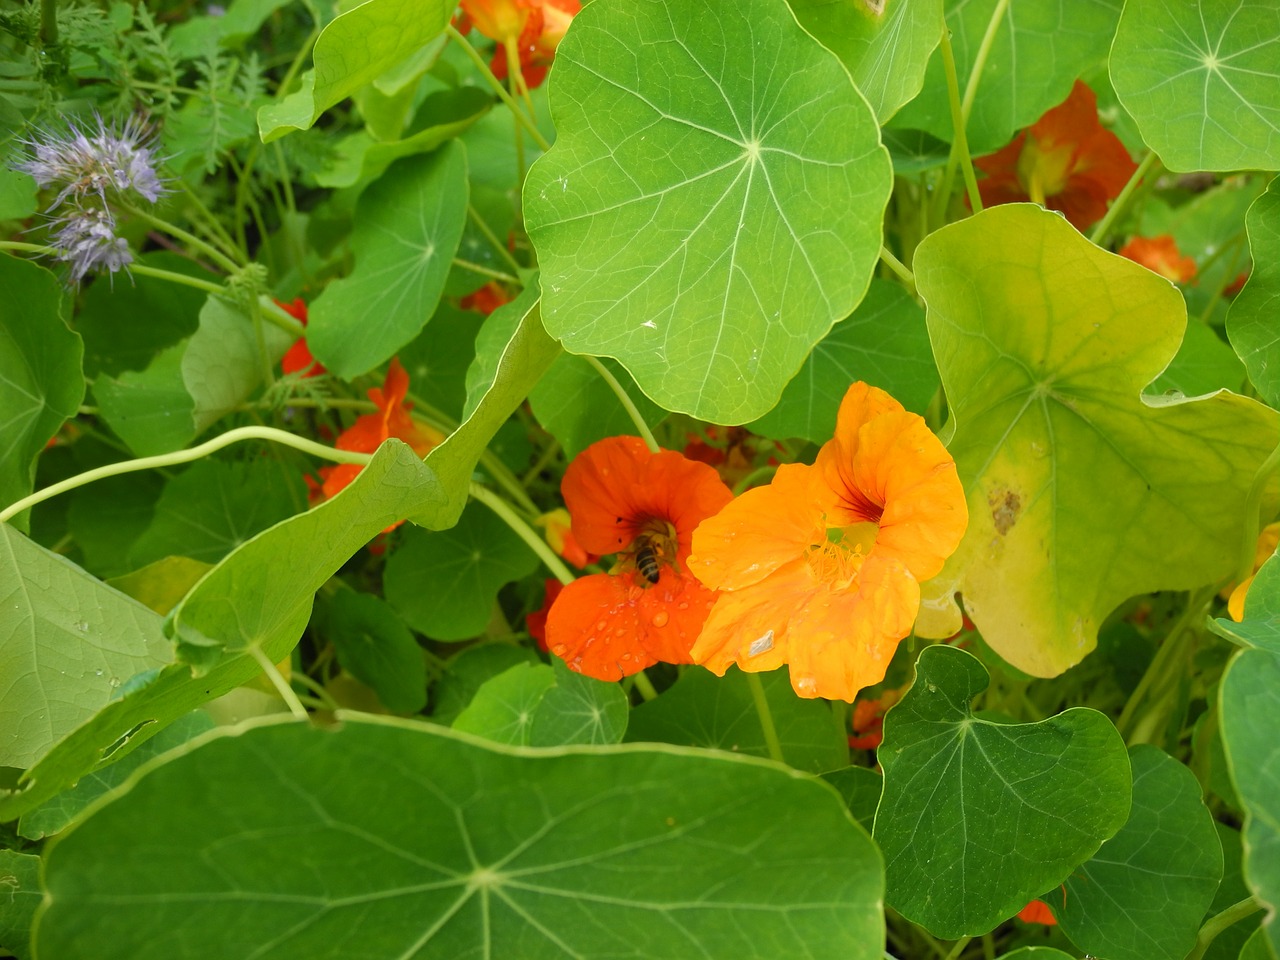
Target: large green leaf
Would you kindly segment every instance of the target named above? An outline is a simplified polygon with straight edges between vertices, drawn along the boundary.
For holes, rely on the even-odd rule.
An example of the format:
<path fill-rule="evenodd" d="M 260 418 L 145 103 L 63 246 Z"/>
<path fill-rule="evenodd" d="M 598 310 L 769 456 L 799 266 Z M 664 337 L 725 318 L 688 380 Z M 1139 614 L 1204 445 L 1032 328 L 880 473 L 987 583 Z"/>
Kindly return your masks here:
<path fill-rule="evenodd" d="M 472 501 L 454 526 L 441 531 L 407 530 L 398 549 L 389 557 L 384 574 L 384 589 L 387 600 L 414 629 L 437 640 L 464 640 L 480 634 L 492 616 L 497 593 L 504 585 L 531 574 L 539 563 L 535 554 L 511 528 L 489 508 Z"/>
<path fill-rule="evenodd" d="M 1246 814 L 1243 835 L 1245 880 L 1255 896 L 1269 911 L 1262 928 L 1275 956 L 1280 956 L 1280 925 L 1275 918 L 1280 902 L 1280 741 L 1276 736 L 1275 718 L 1280 715 L 1280 655 L 1264 650 L 1244 650 L 1237 654 L 1228 667 L 1221 684 L 1220 697 L 1222 733 L 1232 778 Z"/>
<path fill-rule="evenodd" d="M 776 438 L 799 437 L 821 444 L 833 437 L 839 404 L 853 381 L 862 380 L 887 391 L 913 412 L 923 413 L 937 389 L 938 377 L 929 345 L 923 310 L 899 284 L 873 279 L 865 299 L 851 315 L 833 327 L 830 333 L 817 345 L 793 380 L 787 385 L 775 409 L 749 426 L 755 431 Z"/>
<path fill-rule="evenodd" d="M 1265 194 L 1251 206 L 1246 217 L 1253 267 L 1248 281 L 1231 306 L 1227 319 L 1227 332 L 1232 345 L 1244 363 L 1250 379 L 1260 395 L 1275 408 L 1280 406 L 1280 325 L 1277 321 L 1277 310 L 1280 305 L 1280 176 L 1271 181 Z"/>
<path fill-rule="evenodd" d="M 816 342 L 862 299 L 878 256 L 892 171 L 869 108 L 838 61 L 800 28 L 783 0 L 668 3 L 663 0 L 596 0 L 579 14 L 559 50 L 550 94 L 558 141 L 531 169 L 525 187 L 525 214 L 542 270 L 543 313 L 548 332 L 572 352 L 617 357 L 647 395 L 666 408 L 728 424 L 757 418 L 770 408 Z"/>
<path fill-rule="evenodd" d="M 36 457 L 66 419 L 74 416 L 85 392 L 81 369 L 82 345 L 79 337 L 67 329 L 60 316 L 61 291 L 53 273 L 37 265 L 0 253 L 0 303 L 5 304 L 0 331 L 0 509 L 32 492 Z"/>
<path fill-rule="evenodd" d="M 181 448 L 248 398 L 261 385 L 264 362 L 254 324 L 238 305 L 210 294 L 200 312 L 198 329 L 189 339 L 159 352 L 143 372 L 126 371 L 117 378 L 103 374 L 93 383 L 102 417 L 138 456 L 150 456 Z M 277 363 L 295 339 L 283 330 L 263 322 L 262 339 L 267 365 Z"/>
<path fill-rule="evenodd" d="M 29 947 L 31 925 L 37 908 L 43 895 L 39 882 L 40 857 L 8 850 L 0 850 L 0 948 L 8 951 L 19 960 L 27 960 L 31 955 Z"/>
<path fill-rule="evenodd" d="M 314 68 L 303 75 L 300 89 L 279 102 L 262 107 L 258 113 L 258 126 L 263 142 L 270 142 L 291 132 L 309 128 L 323 112 L 423 47 L 443 30 L 455 7 L 440 0 L 366 0 L 330 22 L 318 38 L 313 51 Z"/>
<path fill-rule="evenodd" d="M 885 776 L 883 796 L 876 814 L 874 836 L 886 858 L 888 905 L 946 940 L 986 933 L 1044 891 L 1059 884 L 1125 822 L 1130 803 L 1130 767 L 1121 738 L 1106 716 L 1080 707 L 1033 724 L 996 723 L 974 717 L 968 704 L 988 686 L 988 673 L 974 657 L 942 644 L 922 651 L 912 688 L 885 718 L 884 741 L 877 754 Z"/>
<path fill-rule="evenodd" d="M 1087 862 L 1081 865 L 1068 879 L 1061 894 L 1056 891 L 1045 898 L 1065 934 L 1083 951 L 1113 960 L 1181 960 L 1188 955 L 1223 874 L 1223 855 L 1212 817 L 1202 801 L 1199 783 L 1189 769 L 1154 746 L 1140 745 L 1130 751 L 1133 774 L 1132 808 L 1127 823 Z"/>
<path fill-rule="evenodd" d="M 531 296 L 527 299 L 522 296 L 510 307 L 519 318 L 501 350 L 486 348 L 483 354 L 491 365 L 485 386 L 476 388 L 474 401 L 469 376 L 466 420 L 445 441 L 429 453 L 425 463 L 439 476 L 446 501 L 428 511 L 412 514 L 409 519 L 432 530 L 446 529 L 456 523 L 468 501 L 471 478 L 481 454 L 561 351 L 559 345 L 548 337 L 543 328 L 536 299 Z M 483 352 L 477 338 L 477 361 Z"/>
<path fill-rule="evenodd" d="M 1275 444 L 1279 418 L 1260 403 L 1226 392 L 1195 400 L 1139 396 L 1176 352 L 1186 319 L 1177 289 L 1151 271 L 1093 246 L 1060 217 L 1029 204 L 1001 205 L 938 231 L 920 244 L 914 261 L 918 287 L 927 304 L 930 333 L 953 419 L 949 446 L 967 492 L 970 520 L 965 538 L 938 578 L 924 586 L 928 596 L 918 629 L 942 637 L 960 628 L 952 594 L 962 592 L 966 610 L 990 645 L 1008 661 L 1033 676 L 1054 676 L 1082 659 L 1096 644 L 1097 625 L 1120 601 L 1153 590 L 1194 588 L 1232 573 L 1244 535 L 1244 505 L 1253 476 Z"/>
<path fill-rule="evenodd" d="M 258 533 L 307 507 L 306 489 L 301 477 L 279 461 L 258 457 L 243 461 L 207 459 L 192 465 L 167 484 L 155 505 L 155 517 L 129 550 L 129 570 L 137 569 L 167 556 L 185 556 L 213 564 Z"/>
<path fill-rule="evenodd" d="M 755 760 L 676 748 L 515 748 L 486 744 L 431 726 L 348 715 L 337 728 L 263 722 L 213 739 L 145 772 L 48 848 L 44 877 L 48 893 L 35 929 L 43 957 L 101 959 L 104 945 L 131 960 L 191 956 L 347 959 L 355 948 L 365 960 L 480 956 L 542 960 L 568 956 L 747 960 L 813 954 L 879 960 L 883 941 L 880 856 L 828 786 Z"/>
<path fill-rule="evenodd" d="M 975 155 L 993 151 L 1011 140 L 1016 131 L 1033 123 L 1048 109 L 1066 100 L 1075 80 L 1091 66 L 1105 61 L 1121 8 L 1121 0 L 1073 0 L 1061 3 L 1040 1 L 1007 3 L 980 77 L 978 91 L 966 130 L 969 149 Z M 965 89 L 999 0 L 961 0 L 947 4 L 946 24 L 949 30 L 962 94 Z M 936 52 L 928 65 L 921 94 L 894 117 L 893 127 L 923 130 L 950 142 L 954 133 L 941 54 Z"/>
<path fill-rule="evenodd" d="M 83 775 L 137 747 L 181 715 L 261 674 L 261 668 L 250 648 L 257 648 L 270 662 L 278 662 L 292 651 L 308 621 L 313 595 L 346 560 L 385 527 L 413 511 L 424 511 L 444 500 L 431 472 L 406 444 L 389 439 L 347 489 L 312 510 L 278 524 L 243 545 L 206 574 L 169 616 L 185 662 L 174 663 L 138 684 L 125 686 L 126 694 L 102 708 L 56 746 L 25 774 L 19 791 L 0 795 L 0 822 L 19 816 L 78 781 Z M 192 664 L 199 665 L 199 675 L 193 675 Z"/>
<path fill-rule="evenodd" d="M 350 244 L 357 262 L 350 276 L 331 282 L 309 308 L 308 344 L 314 355 L 333 373 L 347 379 L 366 372 L 390 358 L 401 347 L 413 340 L 436 309 L 466 219 L 467 187 L 465 147 L 454 142 L 432 154 L 401 159 L 361 194 Z"/>
<path fill-rule="evenodd" d="M 613 436 L 636 433 L 634 421 L 604 378 L 585 358 L 571 354 L 561 354 L 530 393 L 530 405 L 540 425 L 559 441 L 567 457 L 571 458 L 596 441 Z M 613 360 L 602 361 L 623 387 L 650 428 L 656 427 L 666 416 L 666 412 L 641 393 L 628 373 Z"/>
<path fill-rule="evenodd" d="M 884 123 L 903 105 L 920 93 L 930 55 L 938 45 L 943 25 L 943 0 L 915 0 L 911 2 L 877 3 L 871 0 L 789 0 L 795 15 L 804 28 L 840 57 L 858 87 L 867 98 L 880 122 Z"/>
<path fill-rule="evenodd" d="M 736 669 L 719 678 L 701 667 L 687 667 L 677 682 L 657 698 L 632 710 L 626 736 L 627 741 L 652 741 L 715 748 L 765 757 L 770 754 L 748 675 Z M 785 762 L 795 768 L 815 773 L 839 769 L 850 762 L 846 735 L 826 701 L 797 699 L 792 690 L 785 669 L 759 676 Z"/>
<path fill-rule="evenodd" d="M 1120 102 L 1135 119 L 1146 143 L 1157 152 L 1166 166 L 1176 171 L 1259 169 L 1280 170 L 1280 6 L 1248 0 L 1218 0 L 1212 3 L 1187 3 L 1182 0 L 1127 0 L 1116 33 L 1110 64 L 1111 77 Z"/>
<path fill-rule="evenodd" d="M 163 635 L 159 617 L 135 601 L 102 583 L 64 558 L 37 545 L 6 524 L 0 525 L 0 672 L 0 766 L 27 767 L 46 754 L 52 745 L 109 702 L 123 682 L 138 673 L 172 661 L 172 648 Z"/>

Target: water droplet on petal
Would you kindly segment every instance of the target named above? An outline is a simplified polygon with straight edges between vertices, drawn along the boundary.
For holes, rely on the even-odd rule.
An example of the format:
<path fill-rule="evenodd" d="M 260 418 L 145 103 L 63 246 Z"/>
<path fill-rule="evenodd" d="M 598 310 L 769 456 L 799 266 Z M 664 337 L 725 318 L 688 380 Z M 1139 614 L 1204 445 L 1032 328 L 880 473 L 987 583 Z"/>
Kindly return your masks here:
<path fill-rule="evenodd" d="M 812 677 L 801 677 L 795 679 L 794 685 L 798 693 L 802 695 L 811 695 L 816 693 L 817 685 L 816 679 Z"/>
<path fill-rule="evenodd" d="M 624 653 L 621 657 L 621 661 L 629 661 L 632 659 L 632 655 L 629 653 Z"/>
<path fill-rule="evenodd" d="M 555 655 L 563 657 L 567 650 L 567 646 L 561 642 L 552 646 L 552 651 Z"/>
<path fill-rule="evenodd" d="M 654 627 L 660 628 L 665 626 L 669 621 L 669 614 L 665 611 L 660 611 L 654 615 L 651 622 Z"/>

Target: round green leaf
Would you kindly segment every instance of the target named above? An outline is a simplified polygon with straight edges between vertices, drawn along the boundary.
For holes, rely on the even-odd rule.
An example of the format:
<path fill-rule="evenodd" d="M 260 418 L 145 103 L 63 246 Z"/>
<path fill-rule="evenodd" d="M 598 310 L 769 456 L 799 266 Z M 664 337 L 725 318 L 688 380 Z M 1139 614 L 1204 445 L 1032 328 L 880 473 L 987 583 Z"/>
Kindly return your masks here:
<path fill-rule="evenodd" d="M 579 14 L 559 50 L 550 91 L 558 141 L 531 169 L 524 190 L 526 220 L 540 260 L 544 322 L 569 351 L 616 357 L 659 405 L 722 423 L 741 423 L 766 413 L 815 343 L 860 301 L 879 255 L 882 215 L 891 187 L 891 167 L 869 108 L 838 61 L 799 27 L 783 0 L 668 3 L 663 0 L 596 0 Z"/>
<path fill-rule="evenodd" d="M 630 709 L 626 693 L 618 683 L 598 680 L 573 671 L 559 658 L 552 658 L 555 685 L 548 690 L 536 708 L 529 743 L 534 746 L 557 746 L 571 744 L 612 744 L 620 741 L 627 726 Z"/>
<path fill-rule="evenodd" d="M 1243 621 L 1238 623 L 1231 619 L 1220 618 L 1212 622 L 1211 626 L 1215 632 L 1239 644 L 1261 648 L 1280 656 L 1280 559 L 1274 553 L 1257 572 L 1245 598 Z"/>
<path fill-rule="evenodd" d="M 1116 31 L 1110 64 L 1111 77 L 1120 102 L 1135 119 L 1146 142 L 1169 168 L 1178 171 L 1258 169 L 1280 170 L 1280 6 L 1248 0 L 1217 0 L 1211 3 L 1188 3 L 1183 0 L 1127 0 Z"/>
<path fill-rule="evenodd" d="M 423 652 L 410 630 L 386 602 L 371 594 L 344 589 L 334 594 L 328 609 L 328 634 L 343 668 L 376 692 L 381 703 L 393 712 L 416 713 L 426 705 L 426 672 Z"/>
<path fill-rule="evenodd" d="M 1181 960 L 1188 955 L 1223 875 L 1223 853 L 1211 815 L 1204 805 L 1198 781 L 1188 768 L 1152 745 L 1138 745 L 1129 752 L 1133 774 L 1132 808 L 1127 823 L 1087 862 L 1081 865 L 1065 882 L 1065 894 L 1045 897 L 1064 933 L 1083 951 L 1112 960 Z"/>
<path fill-rule="evenodd" d="M 1275 718 L 1280 715 L 1280 655 L 1264 650 L 1245 650 L 1238 653 L 1228 666 L 1220 687 L 1221 726 L 1232 778 L 1246 814 L 1243 834 L 1245 879 L 1255 896 L 1268 911 L 1262 930 L 1274 953 L 1280 957 L 1280 925 L 1275 918 L 1280 901 L 1280 742 L 1276 736 Z"/>
<path fill-rule="evenodd" d="M 1249 280 L 1232 305 L 1227 318 L 1227 333 L 1233 348 L 1244 363 L 1250 379 L 1262 397 L 1274 407 L 1280 407 L 1280 338 L 1277 334 L 1276 316 L 1280 305 L 1280 177 L 1271 180 L 1266 193 L 1250 207 L 1246 219 L 1253 267 Z"/>
<path fill-rule="evenodd" d="M 1090 244 L 1061 217 L 1026 203 L 995 207 L 937 231 L 920 244 L 914 262 L 918 288 L 927 303 L 930 334 L 951 411 L 953 435 L 948 445 L 967 493 L 970 521 L 966 536 L 939 576 L 923 586 L 928 599 L 917 628 L 929 636 L 946 636 L 960 626 L 952 596 L 958 591 L 984 638 L 1002 657 L 1028 674 L 1053 677 L 1081 659 L 1095 646 L 1097 626 L 1120 602 L 1136 594 L 1165 589 L 1190 589 L 1228 576 L 1236 565 L 1251 480 L 1275 445 L 1280 417 L 1255 401 L 1225 392 L 1198 399 L 1140 396 L 1176 353 L 1185 325 L 1184 303 L 1175 288 L 1159 275 Z"/>
<path fill-rule="evenodd" d="M 1072 0 L 1068 3 L 1018 1 L 1006 4 L 979 78 L 979 89 L 966 130 L 969 149 L 974 156 L 996 150 L 1011 140 L 1017 130 L 1032 124 L 1048 109 L 1066 100 L 1076 79 L 1095 64 L 1105 61 L 1119 14 L 1121 0 Z M 926 70 L 922 93 L 893 117 L 893 127 L 923 130 L 949 142 L 954 138 L 948 90 L 940 53 L 935 53 Z M 962 90 L 975 65 L 999 0 L 948 1 L 946 20 Z"/>
<path fill-rule="evenodd" d="M 1130 767 L 1121 738 L 1105 715 L 1079 707 L 1037 723 L 1009 724 L 976 719 L 968 703 L 988 686 L 988 673 L 972 655 L 940 644 L 922 651 L 912 687 L 886 717 L 878 758 L 884 771 L 884 792 L 876 815 L 874 836 L 886 858 L 887 904 L 941 938 L 984 934 L 1043 892 L 1059 884 L 1125 822 L 1130 802 Z"/>
<path fill-rule="evenodd" d="M 44 878 L 48 894 L 37 920 L 35 939 L 41 957 L 102 958 L 104 945 L 133 960 L 199 955 L 223 958 L 350 958 L 355 948 L 364 960 L 480 956 L 529 960 L 614 957 L 749 960 L 822 953 L 854 960 L 880 960 L 883 941 L 881 858 L 830 787 L 759 761 L 670 747 L 528 749 L 483 744 L 439 727 L 349 716 L 330 730 L 297 723 L 261 722 L 215 738 L 147 771 L 48 847 Z"/>
<path fill-rule="evenodd" d="M 0 948 L 9 952 L 19 960 L 27 960 L 32 956 L 29 948 L 32 920 L 43 895 L 39 882 L 40 857 L 8 850 L 0 850 Z"/>
<path fill-rule="evenodd" d="M 864 300 L 851 315 L 836 325 L 813 350 L 772 411 L 750 425 L 751 430 L 775 438 L 800 437 L 815 443 L 824 443 L 833 436 L 840 403 L 852 382 L 862 380 L 889 392 L 908 409 L 922 414 L 937 388 L 938 376 L 932 357 L 922 309 L 899 284 L 874 279 Z"/>
<path fill-rule="evenodd" d="M 454 729 L 473 734 L 498 743 L 513 745 L 529 745 L 535 713 L 548 690 L 554 687 L 556 682 L 553 669 L 545 664 L 520 663 L 483 683 L 476 692 L 470 703 L 453 722 Z"/>
<path fill-rule="evenodd" d="M 790 0 L 792 9 L 802 26 L 840 57 L 858 87 L 867 98 L 880 122 L 884 123 L 903 105 L 920 92 L 931 53 L 938 45 L 943 25 L 943 0 L 916 0 L 912 2 L 877 3 L 873 0 Z"/>
<path fill-rule="evenodd" d="M 499 642 L 492 642 L 466 647 L 448 661 L 444 674 L 434 688 L 432 698 L 432 720 L 438 723 L 448 725 L 465 709 L 485 682 L 519 663 L 540 663 L 536 652 L 529 647 Z"/>
<path fill-rule="evenodd" d="M 165 665 L 172 659 L 172 649 L 162 633 L 159 617 L 132 599 L 111 588 L 62 557 L 39 546 L 5 523 L 0 528 L 0 608 L 8 612 L 0 645 L 0 766 L 26 768 L 43 756 L 59 740 L 109 702 L 123 683 L 138 672 Z"/>
<path fill-rule="evenodd" d="M 61 290 L 53 274 L 43 267 L 0 253 L 0 303 L 8 304 L 0 328 L 0 433 L 0 505 L 6 506 L 32 492 L 36 457 L 66 419 L 74 416 L 84 395 L 84 380 L 81 372 L 82 344 L 79 337 L 67 329 L 60 315 Z"/>
<path fill-rule="evenodd" d="M 535 555 L 511 528 L 488 508 L 474 502 L 467 506 L 455 527 L 437 532 L 408 529 L 398 549 L 389 557 L 384 574 L 385 597 L 412 628 L 436 640 L 463 640 L 479 635 L 490 620 L 498 591 L 506 584 L 532 573 L 539 563 Z"/>
<path fill-rule="evenodd" d="M 310 307 L 307 342 L 315 357 L 334 374 L 347 379 L 367 372 L 390 358 L 400 348 L 415 338 L 436 309 L 466 220 L 467 180 L 465 147 L 452 142 L 429 156 L 412 156 L 396 162 L 361 194 L 350 244 L 357 262 L 350 276 L 331 282 Z"/>
<path fill-rule="evenodd" d="M 454 7 L 439 0 L 367 0 L 332 20 L 317 39 L 313 52 L 314 68 L 303 75 L 300 89 L 278 102 L 261 107 L 258 112 L 258 125 L 262 142 L 270 142 L 291 132 L 309 128 L 324 111 L 372 81 L 435 38 L 445 28 Z"/>
<path fill-rule="evenodd" d="M 770 755 L 747 675 L 736 669 L 719 678 L 701 667 L 687 667 L 676 683 L 659 697 L 632 710 L 626 736 L 626 741 L 653 741 L 715 748 L 765 757 Z M 844 767 L 849 761 L 847 737 L 824 700 L 802 700 L 793 694 L 785 669 L 759 675 L 786 764 L 815 774 Z"/>

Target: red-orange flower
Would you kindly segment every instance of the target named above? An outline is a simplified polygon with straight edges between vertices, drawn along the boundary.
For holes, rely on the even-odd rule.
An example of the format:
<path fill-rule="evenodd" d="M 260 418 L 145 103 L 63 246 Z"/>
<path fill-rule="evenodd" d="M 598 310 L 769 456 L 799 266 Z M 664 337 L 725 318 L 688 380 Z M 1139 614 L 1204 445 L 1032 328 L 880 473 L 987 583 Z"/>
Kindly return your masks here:
<path fill-rule="evenodd" d="M 1017 915 L 1018 919 L 1030 923 L 1037 923 L 1049 926 L 1057 925 L 1056 919 L 1048 906 L 1044 901 L 1037 899 L 1027 904 Z"/>
<path fill-rule="evenodd" d="M 491 314 L 500 306 L 510 301 L 511 297 L 504 288 L 495 282 L 491 282 L 473 293 L 462 298 L 459 304 L 462 309 L 480 312 L 487 316 Z"/>
<path fill-rule="evenodd" d="M 537 611 L 527 614 L 525 620 L 527 629 L 531 637 L 535 639 L 540 650 L 547 653 L 549 649 L 546 638 L 546 623 L 549 612 L 555 601 L 563 590 L 564 586 L 558 579 L 549 578 L 544 581 L 544 600 L 542 605 Z"/>
<path fill-rule="evenodd" d="M 901 697 L 900 691 L 891 689 L 884 692 L 878 699 L 859 699 L 855 704 L 851 719 L 852 735 L 848 737 L 848 744 L 851 749 L 876 749 L 883 741 L 883 723 L 885 714 Z"/>
<path fill-rule="evenodd" d="M 1109 201 L 1118 195 L 1137 168 L 1122 142 L 1099 123 L 1094 92 L 1078 79 L 1066 101 L 1046 112 L 1035 124 L 1023 131 L 1004 149 L 973 161 L 987 176 L 977 183 L 984 206 L 1031 200 L 1063 213 L 1077 229 L 1083 230 L 1104 216 Z"/>
<path fill-rule="evenodd" d="M 733 495 L 710 467 L 667 450 L 653 453 L 636 437 L 611 437 L 593 444 L 576 457 L 565 473 L 561 489 L 571 516 L 573 534 L 584 549 L 599 555 L 618 554 L 612 573 L 589 575 L 568 585 L 552 607 L 545 627 L 550 650 L 579 672 L 599 679 L 614 680 L 637 672 L 657 662 L 690 663 L 689 651 L 715 598 L 687 569 L 693 529 L 731 500 Z"/>
<path fill-rule="evenodd" d="M 304 378 L 318 376 L 327 372 L 325 367 L 316 361 L 309 350 L 305 337 L 297 340 L 286 353 L 281 361 L 283 373 L 287 375 L 301 372 Z M 298 320 L 305 329 L 308 323 L 307 305 L 302 298 L 295 298 L 290 305 L 278 300 L 274 301 L 283 311 Z"/>
<path fill-rule="evenodd" d="M 587 552 L 578 542 L 571 529 L 571 518 L 567 510 L 559 508 L 541 515 L 534 523 L 544 529 L 547 542 L 558 555 L 580 569 L 596 561 L 598 557 Z"/>
<path fill-rule="evenodd" d="M 460 0 L 465 17 L 463 33 L 473 25 L 484 35 L 499 43 L 490 69 L 499 80 L 508 76 L 508 47 L 513 47 L 517 55 L 525 85 L 531 89 L 542 83 L 559 43 L 563 38 L 573 18 L 581 9 L 580 0 Z"/>
<path fill-rule="evenodd" d="M 1185 283 L 1193 278 L 1198 270 L 1194 258 L 1180 254 L 1173 236 L 1166 234 L 1150 238 L 1133 237 L 1120 249 L 1119 255 L 1132 260 L 1175 283 Z"/>
<path fill-rule="evenodd" d="M 697 529 L 689 564 L 698 579 L 721 593 L 692 652 L 693 660 L 722 675 L 733 662 L 746 671 L 768 671 L 789 663 L 793 689 L 801 696 L 853 700 L 857 691 L 880 681 L 897 644 L 910 630 L 919 605 L 919 582 L 936 575 L 958 545 L 967 525 L 967 507 L 953 461 L 920 416 L 906 412 L 889 394 L 860 382 L 852 385 L 840 406 L 835 438 L 822 447 L 815 465 L 781 465 L 770 485 L 747 491 Z"/>
<path fill-rule="evenodd" d="M 403 440 L 422 457 L 444 439 L 444 435 L 433 429 L 414 422 L 409 413 L 412 405 L 405 402 L 409 386 L 409 377 L 397 358 L 392 358 L 382 388 L 371 388 L 367 395 L 379 408 L 376 412 L 360 416 L 352 426 L 339 435 L 335 444 L 338 449 L 371 454 L 387 439 L 393 437 Z M 323 483 L 321 489 L 326 498 L 333 497 L 353 481 L 363 468 L 360 464 L 341 464 L 319 470 Z"/>

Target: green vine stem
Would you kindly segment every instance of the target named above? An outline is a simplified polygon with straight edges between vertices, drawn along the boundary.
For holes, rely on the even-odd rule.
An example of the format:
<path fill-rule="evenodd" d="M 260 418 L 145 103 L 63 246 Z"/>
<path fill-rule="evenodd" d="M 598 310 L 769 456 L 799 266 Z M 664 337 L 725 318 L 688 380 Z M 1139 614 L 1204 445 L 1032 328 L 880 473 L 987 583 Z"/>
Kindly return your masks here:
<path fill-rule="evenodd" d="M 757 672 L 746 672 L 747 682 L 762 729 L 769 756 L 773 760 L 780 763 L 785 763 L 780 742 L 760 676 Z"/>
<path fill-rule="evenodd" d="M 647 701 L 651 701 L 657 698 L 658 694 L 655 688 L 645 672 L 642 670 L 633 675 L 633 686 L 640 694 L 643 700 Z"/>
<path fill-rule="evenodd" d="M 505 272 L 493 269 L 455 256 L 452 261 L 454 265 L 471 272 L 510 284 L 520 284 L 518 277 Z"/>
<path fill-rule="evenodd" d="M 999 0 L 993 11 L 974 59 L 966 85 L 961 109 L 962 121 L 966 127 L 971 116 L 982 74 L 998 33 L 1000 25 L 1006 15 L 1011 0 Z"/>
<path fill-rule="evenodd" d="M 969 150 L 966 131 L 967 119 L 961 106 L 956 67 L 950 41 L 950 33 L 944 22 L 940 45 L 946 80 L 953 127 L 953 141 L 948 163 L 948 175 L 944 181 L 944 187 L 948 193 L 955 163 L 959 160 L 972 211 L 976 213 L 983 209 Z M 997 17 L 992 17 L 992 23 L 998 23 Z"/>
<path fill-rule="evenodd" d="M 512 274 L 518 274 L 521 269 L 520 265 L 471 203 L 468 203 L 467 212 L 470 219 L 485 237 L 493 248 L 505 261 L 511 269 Z"/>
<path fill-rule="evenodd" d="M 613 391 L 635 425 L 639 436 L 643 439 L 651 453 L 658 453 L 660 448 L 653 434 L 630 396 L 617 379 L 598 358 L 588 355 L 583 355 L 587 361 L 605 381 Z"/>
<path fill-rule="evenodd" d="M 257 645 L 250 645 L 245 648 L 262 669 L 265 674 L 289 708 L 294 717 L 303 720 L 307 719 L 308 713 L 291 686 L 285 680 L 276 666 Z"/>
<path fill-rule="evenodd" d="M 1090 241 L 1099 246 L 1103 246 L 1114 223 L 1125 209 L 1138 186 L 1150 173 L 1159 160 L 1154 151 L 1148 151 L 1129 180 L 1109 208 L 1103 218 L 1095 227 L 1090 235 Z"/>
<path fill-rule="evenodd" d="M 262 426 L 248 426 L 233 429 L 195 447 L 165 454 L 108 464 L 65 479 L 15 502 L 0 512 L 0 522 L 5 522 L 33 506 L 60 494 L 101 479 L 144 470 L 162 468 L 197 460 L 234 443 L 246 440 L 265 440 L 279 443 L 324 459 L 340 463 L 368 464 L 373 455 L 338 450 L 279 429 Z"/>
<path fill-rule="evenodd" d="M 910 292 L 914 294 L 915 290 L 915 284 L 913 272 L 901 262 L 883 243 L 880 249 L 880 258 L 907 286 Z"/>
<path fill-rule="evenodd" d="M 1198 933 L 1195 948 L 1187 955 L 1186 960 L 1201 960 L 1215 938 L 1224 930 L 1261 909 L 1261 905 L 1252 897 L 1248 897 L 1222 910 L 1205 922 Z"/>
<path fill-rule="evenodd" d="M 244 264 L 237 263 L 214 246 L 191 233 L 161 218 L 155 216 L 131 204 L 122 202 L 118 205 L 128 214 L 141 220 L 152 227 L 181 241 L 193 250 L 203 254 L 216 263 L 229 274 L 237 274 Z"/>
<path fill-rule="evenodd" d="M 512 97 L 501 82 L 494 76 L 479 54 L 459 31 L 450 23 L 445 29 L 446 35 L 459 46 L 480 71 L 490 85 L 510 110 L 517 121 L 529 134 L 533 140 L 544 152 L 550 148 L 550 144 Z"/>
<path fill-rule="evenodd" d="M 485 487 L 472 483 L 469 488 L 471 497 L 486 506 L 501 519 L 529 546 L 561 583 L 567 586 L 576 579 L 574 575 L 551 548 L 544 538 L 540 536 L 503 500 Z"/>

